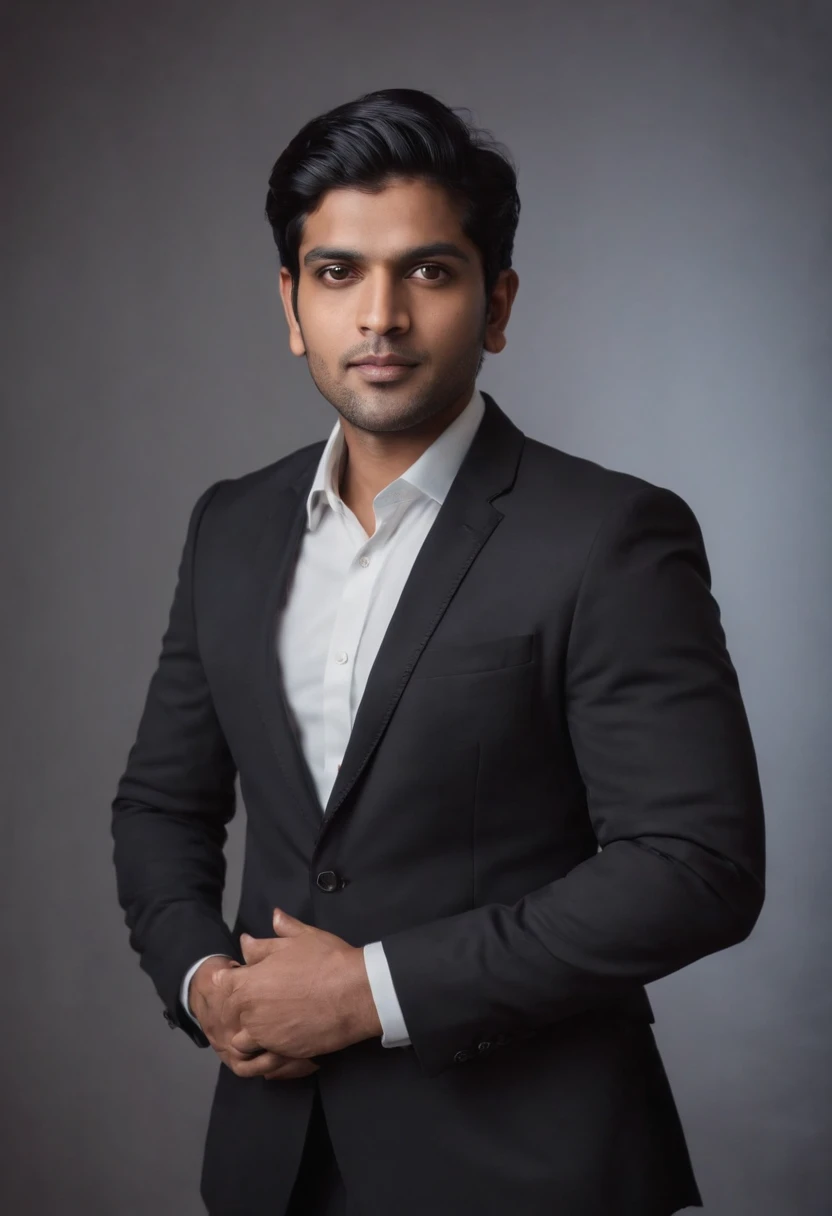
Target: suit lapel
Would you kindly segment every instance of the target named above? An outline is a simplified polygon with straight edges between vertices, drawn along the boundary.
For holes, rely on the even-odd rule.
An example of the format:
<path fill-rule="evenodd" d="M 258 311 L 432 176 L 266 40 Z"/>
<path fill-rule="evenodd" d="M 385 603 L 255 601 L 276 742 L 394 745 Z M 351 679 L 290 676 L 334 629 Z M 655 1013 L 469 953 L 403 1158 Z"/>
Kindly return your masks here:
<path fill-rule="evenodd" d="M 370 672 L 340 768 L 321 822 L 318 843 L 375 751 L 421 653 L 465 575 L 503 516 L 489 501 L 512 485 L 525 437 L 484 391 L 485 411 L 479 427 L 447 495 L 414 561 Z"/>
<path fill-rule="evenodd" d="M 254 660 L 254 681 L 259 709 L 287 785 L 318 832 L 323 813 L 316 786 L 299 742 L 290 708 L 285 695 L 277 642 L 279 622 L 303 537 L 306 521 L 306 500 L 325 441 L 315 445 L 309 461 L 294 482 L 278 491 L 272 504 L 255 558 L 259 576 L 256 586 L 265 586 L 262 612 L 256 632 Z"/>
<path fill-rule="evenodd" d="M 321 806 L 314 780 L 306 762 L 285 695 L 277 647 L 279 621 L 305 529 L 307 497 L 324 443 L 316 444 L 301 473 L 275 497 L 255 559 L 266 588 L 256 643 L 255 677 L 259 709 L 288 786 L 317 830 L 317 846 L 378 746 L 420 654 L 441 619 L 464 576 L 503 517 L 490 501 L 512 486 L 525 436 L 484 391 L 485 412 L 478 430 L 408 576 L 370 672 L 340 769 L 324 810 Z"/>

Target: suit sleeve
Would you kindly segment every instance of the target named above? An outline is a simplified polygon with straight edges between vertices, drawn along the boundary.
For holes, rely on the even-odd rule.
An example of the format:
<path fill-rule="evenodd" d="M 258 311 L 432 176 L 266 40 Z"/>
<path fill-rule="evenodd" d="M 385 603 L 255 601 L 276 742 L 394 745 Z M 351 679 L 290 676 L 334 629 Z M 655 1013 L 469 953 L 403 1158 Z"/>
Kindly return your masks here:
<path fill-rule="evenodd" d="M 748 937 L 764 901 L 765 851 L 763 807 L 754 749 L 734 667 L 728 653 L 699 525 L 689 506 L 672 491 L 646 485 L 612 511 L 598 528 L 578 590 L 567 649 L 563 692 L 569 731 L 600 850 L 562 877 L 529 893 L 513 905 L 492 904 L 383 937 L 383 945 L 412 1044 L 425 1074 L 432 1075 L 487 1048 L 530 1033 L 575 1013 L 615 1004 L 616 998 Z"/>
<path fill-rule="evenodd" d="M 236 767 L 218 722 L 199 652 L 193 600 L 194 570 L 200 524 L 220 481 L 201 494 L 190 517 L 169 619 L 156 669 L 151 679 L 136 737 L 112 805 L 112 830 L 118 899 L 130 932 L 130 944 L 139 955 L 141 967 L 149 974 L 165 1007 L 164 1015 L 170 1026 L 179 1026 L 200 1046 L 208 1046 L 207 1038 L 180 1003 L 182 978 L 197 959 L 218 952 L 245 961 L 221 915 L 226 866 L 224 851 L 228 824 L 234 813 Z"/>

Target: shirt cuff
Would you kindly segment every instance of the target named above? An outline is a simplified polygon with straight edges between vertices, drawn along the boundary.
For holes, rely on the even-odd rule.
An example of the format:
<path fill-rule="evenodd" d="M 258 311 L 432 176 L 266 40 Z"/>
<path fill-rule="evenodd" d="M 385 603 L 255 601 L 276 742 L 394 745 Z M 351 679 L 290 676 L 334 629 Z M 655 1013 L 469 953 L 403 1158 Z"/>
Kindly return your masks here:
<path fill-rule="evenodd" d="M 183 980 L 180 992 L 180 997 L 181 1003 L 189 1016 L 202 1031 L 201 1024 L 191 1010 L 187 998 L 191 979 L 198 968 L 207 958 L 216 957 L 230 957 L 225 955 L 215 954 L 210 954 L 197 960 L 187 972 Z"/>
<path fill-rule="evenodd" d="M 410 1045 L 411 1041 L 409 1037 L 381 941 L 377 941 L 365 945 L 363 949 L 365 966 L 372 994 L 383 1031 L 381 1042 L 383 1047 L 401 1047 Z"/>

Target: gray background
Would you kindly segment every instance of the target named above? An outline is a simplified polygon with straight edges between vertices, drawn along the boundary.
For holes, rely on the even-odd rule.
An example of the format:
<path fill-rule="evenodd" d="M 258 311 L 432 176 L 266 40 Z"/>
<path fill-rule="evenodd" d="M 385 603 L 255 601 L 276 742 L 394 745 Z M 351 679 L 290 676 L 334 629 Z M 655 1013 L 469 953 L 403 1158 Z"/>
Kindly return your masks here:
<path fill-rule="evenodd" d="M 0 638 L 4 649 L 1 754 L 3 780 L 0 1201 L 6 1213 L 197 1216 L 199 1165 L 217 1059 L 166 1028 L 159 1000 L 128 946 L 111 867 L 110 806 L 159 650 L 190 507 L 209 482 L 256 468 L 328 433 L 335 416 L 289 351 L 277 289 L 277 256 L 262 212 L 268 171 L 282 147 L 309 117 L 372 88 L 414 85 L 472 113 L 513 151 L 523 207 L 514 261 L 522 281 L 503 355 L 487 357 L 479 382 L 531 436 L 673 488 L 689 500 L 703 525 L 713 581 L 756 740 L 768 815 L 769 898 L 751 939 L 650 987 L 656 1028 L 710 1216 L 816 1216 L 828 1211 L 830 958 L 828 879 L 830 759 L 830 262 L 832 22 L 829 5 L 809 2 L 553 3 L 286 4 L 21 2 L 2 6 L 3 368 Z M 244 809 L 232 825 L 228 910 L 237 909 Z"/>

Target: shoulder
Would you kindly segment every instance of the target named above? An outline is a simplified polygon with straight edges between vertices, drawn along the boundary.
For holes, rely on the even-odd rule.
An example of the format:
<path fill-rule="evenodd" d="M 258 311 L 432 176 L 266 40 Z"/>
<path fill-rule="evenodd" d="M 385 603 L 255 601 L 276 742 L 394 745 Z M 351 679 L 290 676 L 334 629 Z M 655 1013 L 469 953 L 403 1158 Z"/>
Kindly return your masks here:
<path fill-rule="evenodd" d="M 606 466 L 527 436 L 525 440 L 522 459 L 515 488 L 531 502 L 568 519 L 570 527 L 582 533 L 590 543 L 600 533 L 617 530 L 633 520 L 651 520 L 655 517 L 680 520 L 698 532 L 698 524 L 692 508 L 682 496 L 672 489 L 631 473 Z"/>
<path fill-rule="evenodd" d="M 197 528 L 205 514 L 238 520 L 242 517 L 256 519 L 270 510 L 279 494 L 307 475 L 311 478 L 327 440 L 319 440 L 294 451 L 271 463 L 236 477 L 222 479 L 211 484 L 200 495 L 193 510 L 193 518 Z"/>
<path fill-rule="evenodd" d="M 263 493 L 269 494 L 287 487 L 306 473 L 312 473 L 326 444 L 326 440 L 319 440 L 300 448 L 269 464 L 234 478 L 226 479 L 219 483 L 223 487 L 222 494 L 224 499 L 229 502 L 256 498 Z"/>
<path fill-rule="evenodd" d="M 528 527 L 546 536 L 555 528 L 569 540 L 558 551 L 570 555 L 564 566 L 574 574 L 576 590 L 582 588 L 585 601 L 591 587 L 604 586 L 608 590 L 614 578 L 621 594 L 622 575 L 627 586 L 636 587 L 642 579 L 658 588 L 667 578 L 690 590 L 711 587 L 711 569 L 699 520 L 688 502 L 674 490 L 633 474 L 613 469 L 528 438 L 524 448 L 523 477 L 529 489 L 526 505 Z"/>

